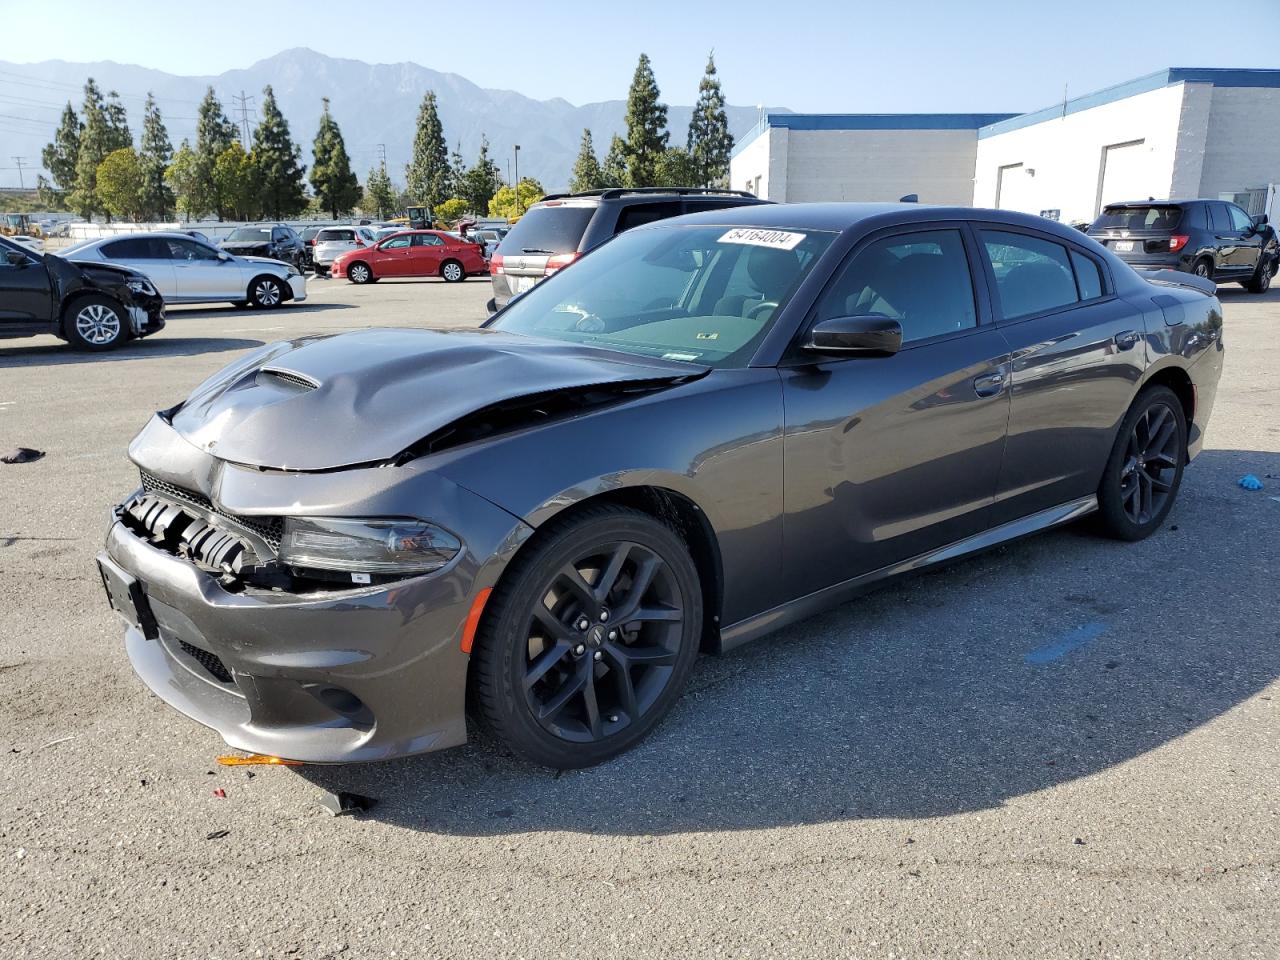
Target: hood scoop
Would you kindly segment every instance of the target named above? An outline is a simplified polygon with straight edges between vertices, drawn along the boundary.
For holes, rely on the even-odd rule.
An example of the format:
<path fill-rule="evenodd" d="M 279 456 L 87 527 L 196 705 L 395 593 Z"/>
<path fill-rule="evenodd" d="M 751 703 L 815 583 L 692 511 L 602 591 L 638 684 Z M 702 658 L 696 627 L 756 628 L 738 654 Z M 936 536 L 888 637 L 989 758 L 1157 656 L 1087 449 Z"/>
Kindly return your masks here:
<path fill-rule="evenodd" d="M 210 378 L 172 415 L 172 426 L 189 442 L 205 452 L 234 463 L 277 470 L 318 471 L 395 462 L 533 424 L 705 374 L 708 368 L 692 364 L 633 356 L 589 346 L 483 330 L 436 331 L 376 329 L 269 345 Z M 509 403 L 527 397 L 531 403 Z"/>

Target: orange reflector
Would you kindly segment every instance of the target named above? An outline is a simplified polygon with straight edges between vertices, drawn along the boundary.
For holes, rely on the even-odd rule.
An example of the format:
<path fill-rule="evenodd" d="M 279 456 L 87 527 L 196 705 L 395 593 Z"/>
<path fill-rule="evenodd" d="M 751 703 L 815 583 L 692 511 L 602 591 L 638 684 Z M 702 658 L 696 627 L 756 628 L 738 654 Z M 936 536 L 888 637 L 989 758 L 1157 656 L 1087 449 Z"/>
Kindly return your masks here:
<path fill-rule="evenodd" d="M 215 758 L 219 764 L 227 766 L 254 765 L 281 765 L 290 766 L 303 765 L 302 761 L 292 760 L 274 756 L 255 754 L 243 757 L 227 755 Z"/>
<path fill-rule="evenodd" d="M 481 590 L 477 595 L 465 622 L 464 631 L 460 645 L 462 652 L 469 654 L 471 653 L 476 633 L 484 607 L 492 591 L 491 586 Z"/>

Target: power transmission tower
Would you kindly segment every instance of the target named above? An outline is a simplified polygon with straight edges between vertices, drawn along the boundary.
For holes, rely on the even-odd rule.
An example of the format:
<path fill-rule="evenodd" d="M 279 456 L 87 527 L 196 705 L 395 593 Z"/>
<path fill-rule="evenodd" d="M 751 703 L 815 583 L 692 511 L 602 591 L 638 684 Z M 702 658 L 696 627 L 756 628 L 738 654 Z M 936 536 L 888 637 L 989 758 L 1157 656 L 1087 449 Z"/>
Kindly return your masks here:
<path fill-rule="evenodd" d="M 386 145 L 380 142 L 377 146 L 379 161 L 382 172 L 385 173 L 386 169 Z"/>
<path fill-rule="evenodd" d="M 20 189 L 25 189 L 25 186 L 23 176 L 23 165 L 26 161 L 25 157 L 16 156 L 11 157 L 15 162 L 17 166 L 20 184 Z"/>
<path fill-rule="evenodd" d="M 256 99 L 251 95 L 247 97 L 242 89 L 239 96 L 232 95 L 232 100 L 236 105 L 235 109 L 240 113 L 241 120 L 242 144 L 246 151 L 250 148 L 249 115 L 249 110 L 253 100 Z"/>

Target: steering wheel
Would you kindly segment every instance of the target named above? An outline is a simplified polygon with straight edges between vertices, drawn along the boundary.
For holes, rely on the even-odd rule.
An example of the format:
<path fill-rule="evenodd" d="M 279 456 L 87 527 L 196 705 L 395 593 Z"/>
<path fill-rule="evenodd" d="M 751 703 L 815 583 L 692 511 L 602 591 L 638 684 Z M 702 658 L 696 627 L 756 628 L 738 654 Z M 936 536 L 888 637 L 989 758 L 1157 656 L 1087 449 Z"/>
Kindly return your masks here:
<path fill-rule="evenodd" d="M 757 319 L 757 315 L 767 310 L 776 310 L 780 304 L 775 301 L 763 301 L 751 309 L 747 315 L 747 319 Z"/>

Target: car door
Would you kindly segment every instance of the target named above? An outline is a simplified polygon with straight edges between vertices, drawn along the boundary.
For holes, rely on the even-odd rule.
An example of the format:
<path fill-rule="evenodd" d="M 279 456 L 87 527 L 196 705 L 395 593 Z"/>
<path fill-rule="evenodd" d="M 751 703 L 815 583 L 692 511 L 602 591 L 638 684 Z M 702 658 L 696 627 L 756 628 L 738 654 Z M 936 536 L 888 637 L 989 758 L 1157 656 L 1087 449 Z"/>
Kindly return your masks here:
<path fill-rule="evenodd" d="M 1214 266 L 1215 274 L 1228 275 L 1235 273 L 1239 270 L 1239 262 L 1238 246 L 1240 238 L 1239 232 L 1234 228 L 1226 202 L 1215 201 L 1207 204 L 1215 243 Z"/>
<path fill-rule="evenodd" d="M 247 285 L 235 260 L 223 260 L 215 249 L 190 238 L 168 238 L 167 242 L 174 267 L 179 299 L 191 301 L 203 301 L 244 298 Z"/>
<path fill-rule="evenodd" d="M 439 272 L 446 248 L 443 239 L 434 233 L 419 233 L 413 235 L 413 243 L 409 260 L 409 269 L 407 275 L 418 276 L 436 276 Z"/>
<path fill-rule="evenodd" d="M 1232 203 L 1225 203 L 1225 207 L 1232 224 L 1232 233 L 1237 238 L 1232 263 L 1232 270 L 1241 274 L 1252 274 L 1256 269 L 1262 248 L 1262 235 L 1256 228 L 1252 219 L 1244 210 Z"/>
<path fill-rule="evenodd" d="M 984 532 L 988 526 L 1000 468 L 1008 417 L 1008 347 L 991 321 L 985 286 L 975 282 L 976 251 L 972 236 L 963 223 L 952 221 L 878 233 L 859 244 L 820 297 L 807 323 L 843 316 L 886 316 L 901 322 L 903 347 L 892 356 L 827 359 L 802 355 L 780 368 L 784 388 L 786 505 L 785 566 L 788 589 L 796 597 Z"/>
<path fill-rule="evenodd" d="M 409 260 L 412 250 L 412 234 L 402 234 L 393 236 L 377 245 L 369 254 L 370 261 L 375 274 L 379 276 L 406 276 L 410 268 Z"/>
<path fill-rule="evenodd" d="M 0 337 L 46 331 L 54 314 L 53 294 L 47 268 L 40 258 L 14 245 L 0 242 Z"/>
<path fill-rule="evenodd" d="M 162 238 L 141 236 L 135 236 L 104 242 L 99 248 L 102 258 L 106 261 L 128 267 L 146 275 L 166 301 L 172 301 L 178 298 L 178 289 L 172 260 L 166 243 Z"/>
<path fill-rule="evenodd" d="M 1117 429 L 1146 367 L 1145 332 L 1142 309 L 1114 296 L 1112 283 L 1104 264 L 1087 251 L 1060 238 L 1017 227 L 978 224 L 977 231 L 999 327 L 1011 349 L 1010 423 L 992 520 L 998 524 L 1095 495 Z"/>

